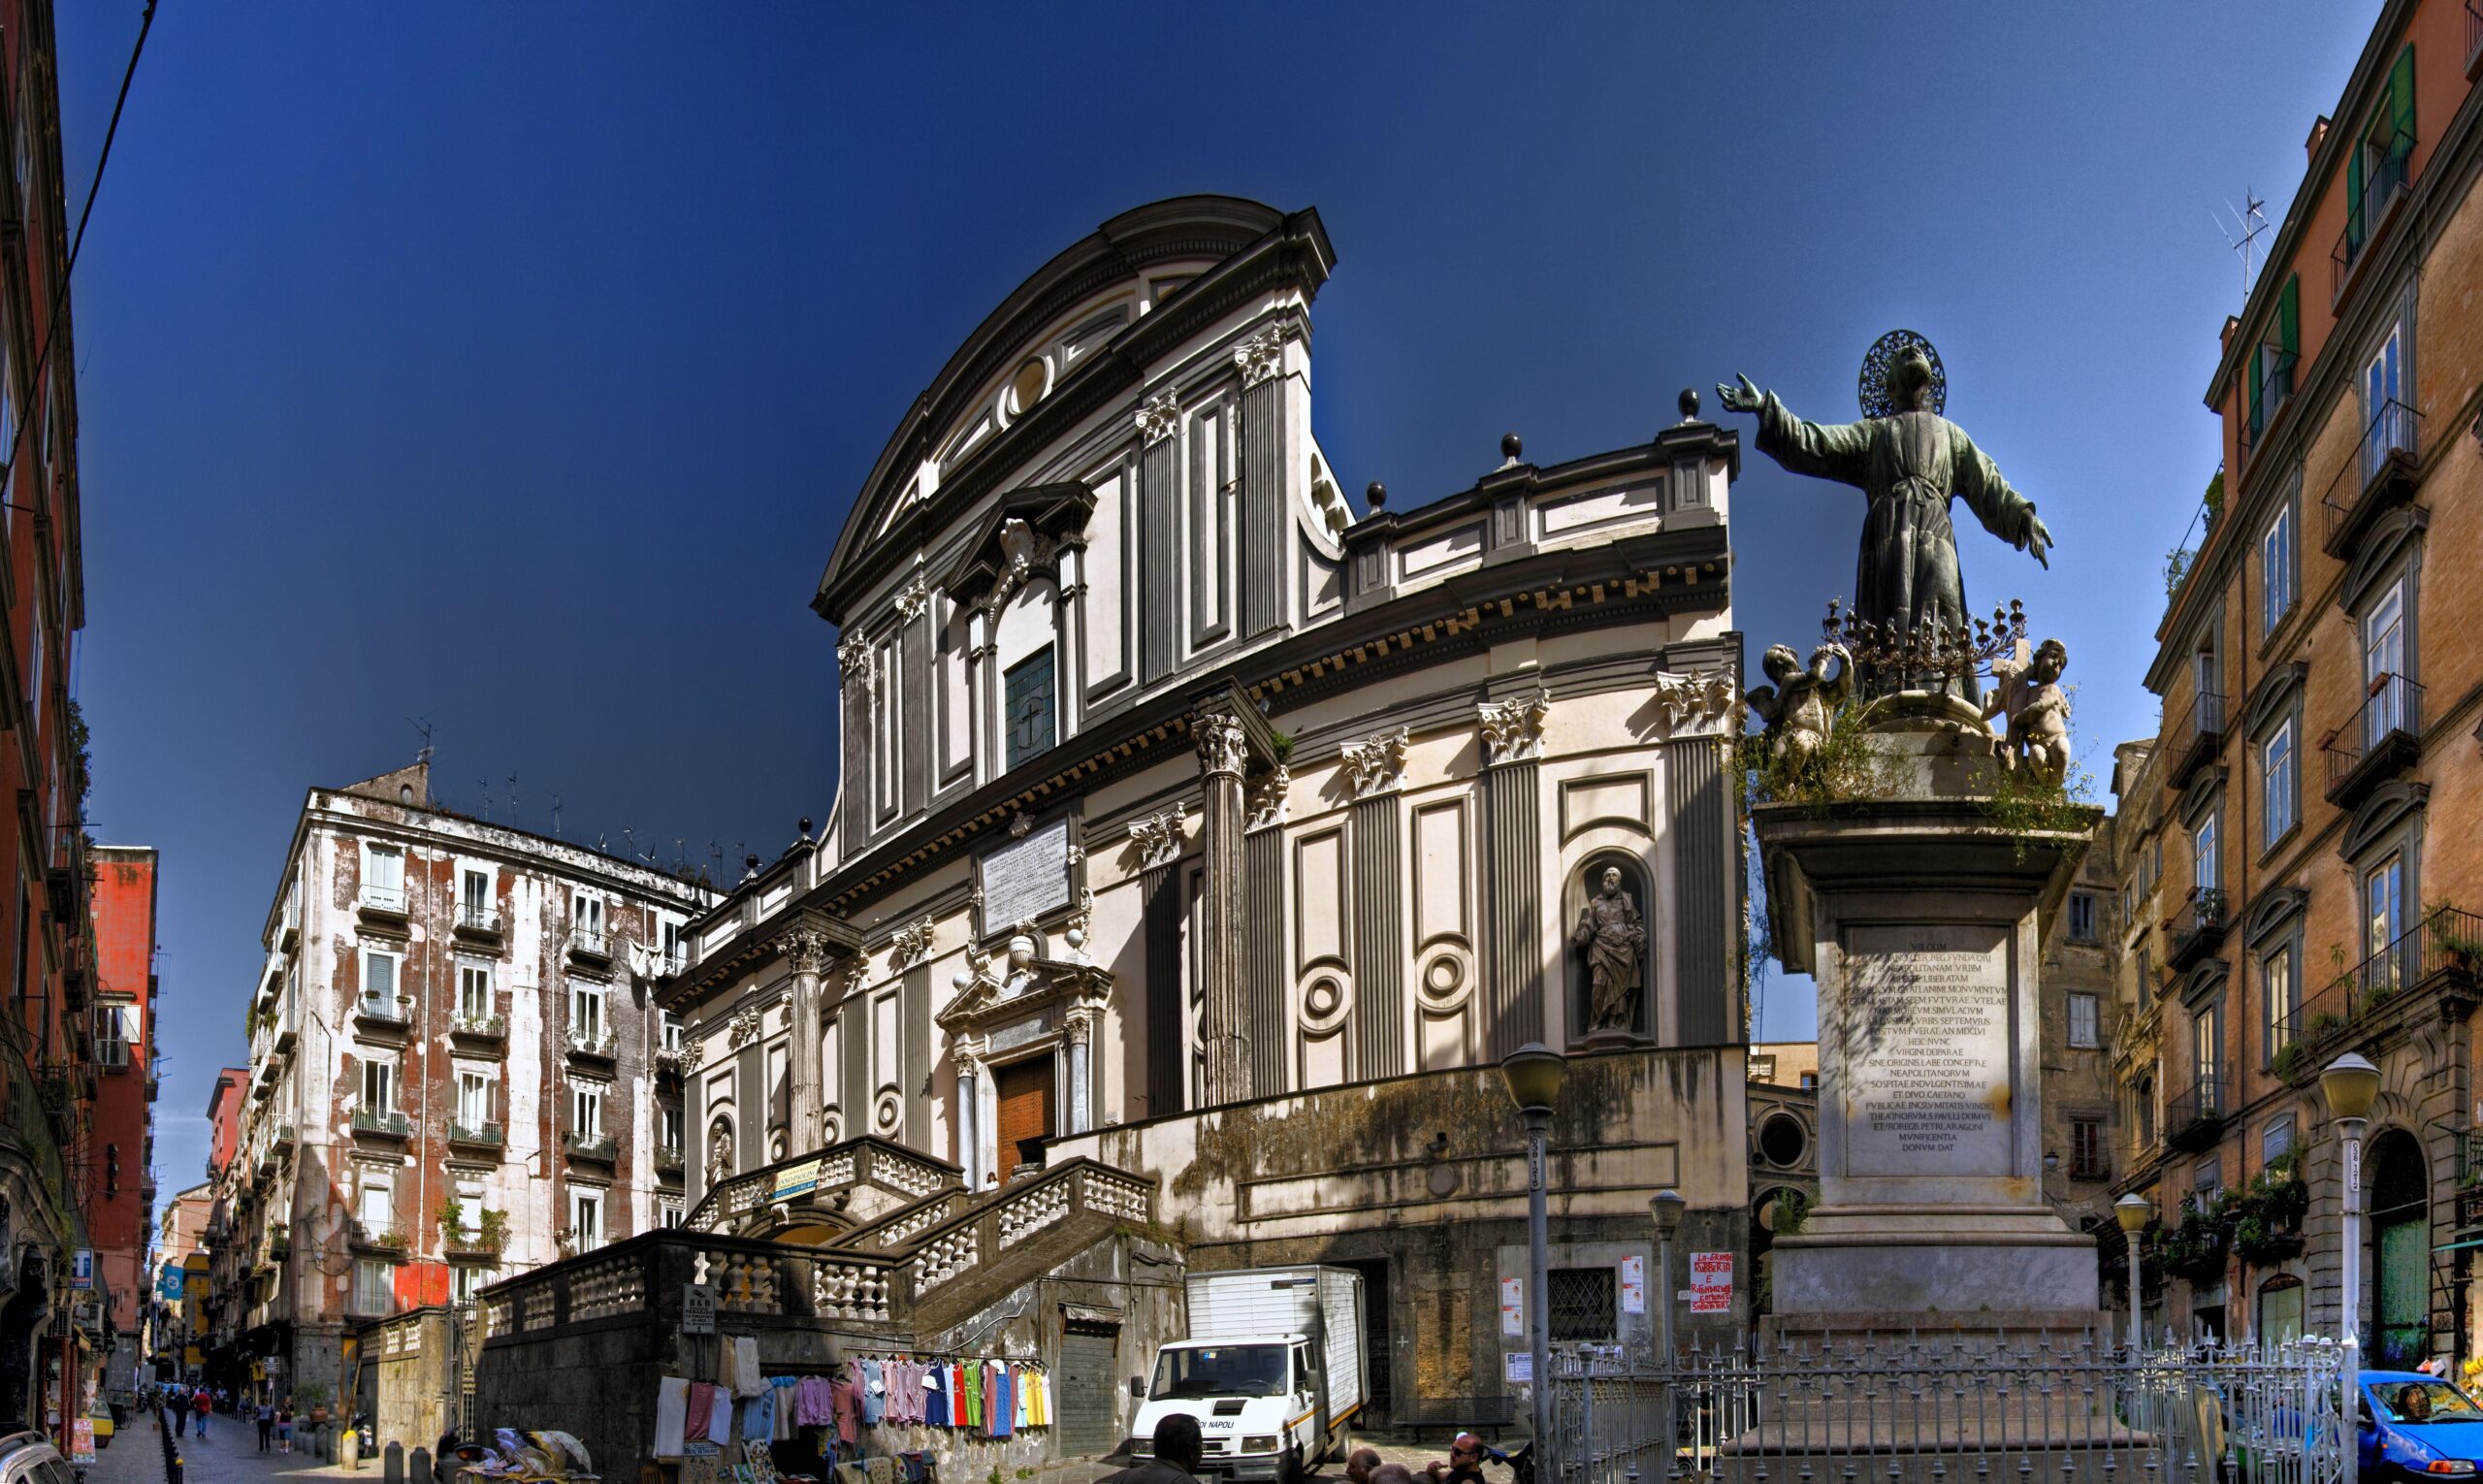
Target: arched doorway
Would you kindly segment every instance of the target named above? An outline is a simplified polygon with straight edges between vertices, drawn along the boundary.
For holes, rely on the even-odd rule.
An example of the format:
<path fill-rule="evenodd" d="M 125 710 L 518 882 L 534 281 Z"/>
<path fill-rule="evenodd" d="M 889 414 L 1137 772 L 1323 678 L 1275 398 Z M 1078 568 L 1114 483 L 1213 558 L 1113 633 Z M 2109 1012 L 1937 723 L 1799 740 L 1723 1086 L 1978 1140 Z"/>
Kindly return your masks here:
<path fill-rule="evenodd" d="M 2393 1129 L 2373 1140 L 2370 1156 L 2371 1170 L 2369 1205 L 2374 1279 L 2370 1365 L 2411 1368 L 2429 1353 L 2430 1268 L 2429 1174 L 2421 1146 L 2410 1133 Z"/>

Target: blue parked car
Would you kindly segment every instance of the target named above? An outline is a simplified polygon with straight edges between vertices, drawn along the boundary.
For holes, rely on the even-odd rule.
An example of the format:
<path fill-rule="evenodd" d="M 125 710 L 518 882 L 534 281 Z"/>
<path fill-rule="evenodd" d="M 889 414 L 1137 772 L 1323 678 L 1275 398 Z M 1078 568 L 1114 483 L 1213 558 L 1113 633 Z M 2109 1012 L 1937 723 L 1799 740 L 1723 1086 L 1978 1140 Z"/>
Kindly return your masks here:
<path fill-rule="evenodd" d="M 2472 1478 L 2483 1456 L 2483 1407 L 2446 1379 L 2418 1372 L 2367 1371 L 2361 1373 L 2364 1406 L 2357 1430 L 2360 1479 L 2366 1484 L 2403 1484 L 2412 1479 Z"/>

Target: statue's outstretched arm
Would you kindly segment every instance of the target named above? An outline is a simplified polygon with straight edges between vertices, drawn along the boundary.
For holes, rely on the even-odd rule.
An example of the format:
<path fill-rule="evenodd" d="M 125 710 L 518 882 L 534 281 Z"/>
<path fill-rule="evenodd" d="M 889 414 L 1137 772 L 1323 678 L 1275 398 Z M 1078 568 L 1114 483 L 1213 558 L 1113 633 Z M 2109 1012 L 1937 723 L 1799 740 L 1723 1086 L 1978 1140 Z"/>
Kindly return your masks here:
<path fill-rule="evenodd" d="M 1952 454 L 1952 483 L 1955 494 L 1967 503 L 1983 526 L 1993 534 L 2033 555 L 2046 568 L 2052 535 L 2037 514 L 2035 502 L 2010 485 L 1991 460 L 1960 430 L 1955 431 Z"/>
<path fill-rule="evenodd" d="M 1824 426 L 1794 416 L 1774 393 L 1757 393 L 1759 425 L 1755 446 L 1791 472 L 1867 487 L 1871 427 L 1869 422 Z"/>

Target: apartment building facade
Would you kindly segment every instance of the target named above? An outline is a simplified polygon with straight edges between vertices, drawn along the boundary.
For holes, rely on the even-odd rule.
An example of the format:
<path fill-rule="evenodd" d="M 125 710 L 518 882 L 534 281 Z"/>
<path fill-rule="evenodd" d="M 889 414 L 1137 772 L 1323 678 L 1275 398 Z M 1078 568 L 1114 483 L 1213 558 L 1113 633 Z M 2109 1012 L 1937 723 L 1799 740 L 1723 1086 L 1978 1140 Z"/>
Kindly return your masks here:
<path fill-rule="evenodd" d="M 148 1296 L 154 1187 L 151 1170 L 158 1071 L 155 1059 L 157 855 L 150 847 L 98 845 L 91 853 L 92 923 L 95 953 L 94 1059 L 101 1072 L 90 1138 L 92 1167 L 86 1183 L 83 1215 L 113 1346 L 107 1372 L 108 1390 L 126 1397 L 136 1376 L 142 1322 Z"/>
<path fill-rule="evenodd" d="M 458 816 L 435 805 L 421 763 L 342 789 L 309 791 L 264 930 L 265 968 L 249 998 L 250 1059 L 230 1156 L 215 1178 L 213 1330 L 206 1362 L 211 1380 L 335 1388 L 346 1332 L 414 1306 L 463 1301 L 494 1279 L 681 1218 L 685 1146 L 678 1031 L 648 992 L 706 892 L 663 872 L 578 846 Z"/>
<path fill-rule="evenodd" d="M 9 1005 L 0 1015 L 0 1415 L 51 1423 L 88 1404 L 110 1346 L 108 1307 L 74 1275 L 85 1244 L 82 1210 L 99 1177 L 92 1111 L 102 1079 L 95 1043 L 93 937 L 87 906 L 85 730 L 69 685 L 73 635 L 85 625 L 75 360 L 67 284 L 68 236 L 52 13 L 48 0 L 0 0 L 0 448 L 8 449 L 0 522 L 0 791 L 16 805 L 0 836 L 0 918 Z"/>
<path fill-rule="evenodd" d="M 2483 204 L 2473 189 L 2483 159 L 2483 16 L 2458 0 L 2392 0 L 2381 12 L 2335 111 L 2309 131 L 2306 175 L 2241 314 L 2228 321 L 2207 403 L 2223 420 L 2224 459 L 2201 546 L 2172 594 L 2147 681 L 2165 704 L 2153 747 L 2122 756 L 2123 811 L 2143 819 L 2120 853 L 2125 891 L 2141 910 L 2127 937 L 2136 1035 L 2120 1059 L 2134 1161 L 2123 1185 L 2152 1197 L 2164 1225 L 2164 1320 L 2177 1329 L 2262 1336 L 2337 1328 L 2340 1162 L 2316 1091 L 2318 1069 L 2346 1049 L 2371 1057 L 2386 1076 L 2363 1170 L 2370 1234 L 2361 1328 L 2375 1365 L 2475 1353 L 2465 1240 L 2481 1214 L 2469 1193 L 2475 961 L 2483 946 L 2482 613 L 2470 557 L 2483 533 L 2483 453 L 2475 431 L 2483 370 Z M 2241 1210 L 2258 1223 L 2221 1231 L 2212 1213 Z"/>

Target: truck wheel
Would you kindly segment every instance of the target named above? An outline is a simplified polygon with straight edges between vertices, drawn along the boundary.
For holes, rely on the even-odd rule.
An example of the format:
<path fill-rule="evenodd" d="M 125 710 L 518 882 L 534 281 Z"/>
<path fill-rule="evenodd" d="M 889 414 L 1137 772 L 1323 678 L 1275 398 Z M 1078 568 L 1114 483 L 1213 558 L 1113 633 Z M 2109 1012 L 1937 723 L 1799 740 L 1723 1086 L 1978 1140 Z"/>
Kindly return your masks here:
<path fill-rule="evenodd" d="M 1298 1445 L 1285 1452 L 1279 1470 L 1279 1484 L 1304 1484 L 1307 1477 L 1303 1452 Z"/>

